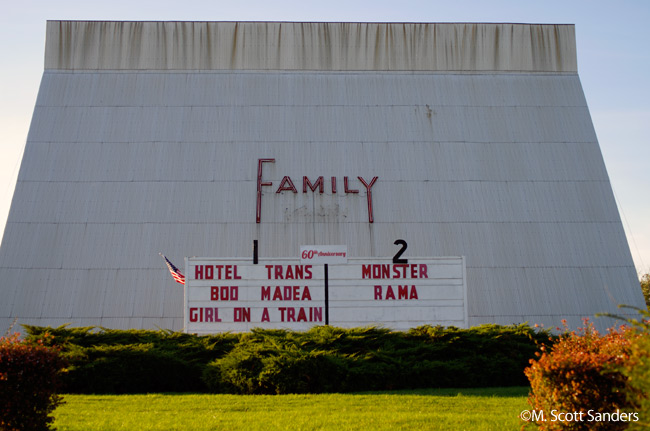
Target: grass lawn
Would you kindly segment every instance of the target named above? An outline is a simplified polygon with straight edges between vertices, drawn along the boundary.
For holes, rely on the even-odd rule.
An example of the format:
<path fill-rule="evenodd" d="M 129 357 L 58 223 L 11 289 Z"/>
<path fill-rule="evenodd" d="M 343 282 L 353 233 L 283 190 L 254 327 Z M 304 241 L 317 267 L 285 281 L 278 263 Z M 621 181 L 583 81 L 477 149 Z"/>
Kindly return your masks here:
<path fill-rule="evenodd" d="M 522 423 L 519 418 L 520 412 L 528 408 L 526 401 L 528 387 L 512 388 L 441 389 L 371 393 L 258 396 L 195 394 L 102 395 L 64 395 L 65 404 L 56 409 L 54 425 L 58 431 L 147 430 L 363 430 L 475 430 L 519 430 Z"/>

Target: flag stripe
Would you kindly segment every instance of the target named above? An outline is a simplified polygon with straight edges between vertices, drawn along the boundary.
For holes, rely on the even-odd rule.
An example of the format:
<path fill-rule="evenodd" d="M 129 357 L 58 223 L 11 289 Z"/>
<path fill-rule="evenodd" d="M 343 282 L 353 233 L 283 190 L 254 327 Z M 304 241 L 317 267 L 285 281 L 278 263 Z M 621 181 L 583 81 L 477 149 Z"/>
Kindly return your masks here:
<path fill-rule="evenodd" d="M 185 284 L 185 278 L 183 274 L 179 271 L 179 269 L 168 260 L 167 257 L 161 254 L 162 258 L 163 257 L 170 272 L 175 281 L 181 284 Z"/>

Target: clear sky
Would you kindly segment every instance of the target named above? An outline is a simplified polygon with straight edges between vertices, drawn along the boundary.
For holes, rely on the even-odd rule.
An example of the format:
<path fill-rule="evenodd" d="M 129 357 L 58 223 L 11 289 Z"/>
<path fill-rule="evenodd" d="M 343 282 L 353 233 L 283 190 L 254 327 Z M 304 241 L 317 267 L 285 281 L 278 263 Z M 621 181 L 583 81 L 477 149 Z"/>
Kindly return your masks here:
<path fill-rule="evenodd" d="M 620 0 L 616 2 L 596 0 L 404 0 L 396 1 L 374 0 L 333 0 L 313 2 L 306 0 L 247 1 L 193 0 L 113 0 L 109 2 L 96 2 L 89 0 L 24 0 L 20 2 L 7 0 L 0 9 L 0 132 L 0 233 L 3 233 L 43 70 L 46 20 L 181 20 L 204 21 L 330 21 L 381 22 L 498 22 L 575 24 L 576 30 L 579 75 L 581 80 L 637 270 L 640 274 L 650 272 L 650 83 L 650 2 L 646 0 Z"/>

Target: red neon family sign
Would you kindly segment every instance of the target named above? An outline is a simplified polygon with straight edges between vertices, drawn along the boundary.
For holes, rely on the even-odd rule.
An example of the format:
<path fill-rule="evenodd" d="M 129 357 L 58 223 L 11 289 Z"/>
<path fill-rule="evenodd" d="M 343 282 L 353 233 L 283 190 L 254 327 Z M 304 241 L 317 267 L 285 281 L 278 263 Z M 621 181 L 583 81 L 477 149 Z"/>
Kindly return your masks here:
<path fill-rule="evenodd" d="M 256 223 L 261 223 L 261 211 L 262 187 L 273 187 L 272 181 L 263 181 L 263 163 L 274 163 L 276 159 L 266 158 L 263 159 L 258 159 L 257 190 Z M 368 213 L 368 223 L 374 223 L 373 215 L 372 194 L 371 190 L 378 178 L 377 176 L 373 177 L 369 182 L 359 175 L 357 178 L 366 189 L 367 193 Z M 310 190 L 315 193 L 318 188 L 319 193 L 324 193 L 325 183 L 324 176 L 319 176 L 313 184 L 307 176 L 303 176 L 302 183 L 302 192 L 306 193 Z M 288 192 L 299 193 L 294 183 L 290 176 L 284 176 L 276 189 L 276 193 Z M 348 176 L 343 176 L 343 192 L 346 194 L 358 194 L 359 190 L 350 188 L 349 180 Z M 331 177 L 330 181 L 332 194 L 337 194 L 337 177 Z"/>

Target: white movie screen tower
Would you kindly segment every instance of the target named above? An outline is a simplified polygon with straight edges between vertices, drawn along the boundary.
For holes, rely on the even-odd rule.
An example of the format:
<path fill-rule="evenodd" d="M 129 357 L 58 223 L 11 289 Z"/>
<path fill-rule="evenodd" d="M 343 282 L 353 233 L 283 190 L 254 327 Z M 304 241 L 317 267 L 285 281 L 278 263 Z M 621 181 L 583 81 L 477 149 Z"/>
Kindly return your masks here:
<path fill-rule="evenodd" d="M 248 329 L 256 326 L 304 328 L 323 323 L 344 326 L 376 324 L 399 329 L 424 323 L 463 326 L 528 322 L 553 327 L 566 318 L 572 328 L 599 312 L 618 312 L 618 304 L 643 306 L 644 302 L 577 71 L 574 25 L 443 23 L 146 22 L 49 21 L 47 25 L 45 67 L 0 253 L 0 334 L 14 323 L 42 325 L 93 325 L 115 328 L 163 328 L 201 332 Z M 346 261 L 307 264 L 300 255 L 310 245 L 346 251 Z M 160 251 L 187 276 L 184 288 L 170 277 Z M 613 322 L 597 319 L 600 328 Z"/>

